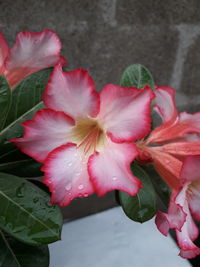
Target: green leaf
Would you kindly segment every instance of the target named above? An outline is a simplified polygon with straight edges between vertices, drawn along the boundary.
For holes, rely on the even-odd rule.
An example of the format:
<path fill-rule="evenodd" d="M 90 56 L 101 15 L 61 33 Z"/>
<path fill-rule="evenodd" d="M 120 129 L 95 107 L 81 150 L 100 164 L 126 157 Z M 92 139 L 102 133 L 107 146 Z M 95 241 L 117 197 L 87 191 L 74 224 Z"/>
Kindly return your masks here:
<path fill-rule="evenodd" d="M 4 76 L 0 76 L 0 132 L 4 127 L 7 116 L 8 111 L 10 106 L 11 100 L 11 90 L 7 81 Z"/>
<path fill-rule="evenodd" d="M 123 86 L 130 87 L 130 86 L 139 88 L 139 89 L 143 88 L 143 87 L 148 84 L 154 91 L 154 88 L 155 86 L 153 78 L 151 74 L 147 68 L 140 64 L 134 64 L 125 69 L 121 79 L 120 85 Z"/>
<path fill-rule="evenodd" d="M 16 160 L 4 163 L 0 163 L 0 172 L 3 172 L 15 175 L 22 177 L 36 177 L 43 176 L 43 174 L 40 170 L 42 166 L 43 165 L 30 158 L 28 158 L 26 159 Z"/>
<path fill-rule="evenodd" d="M 157 194 L 157 195 L 165 208 L 169 207 L 168 206 L 170 195 L 170 189 L 167 185 L 159 175 L 156 171 L 153 166 L 149 164 L 150 165 L 144 166 L 145 171 L 147 172 L 150 177 L 155 190 Z"/>
<path fill-rule="evenodd" d="M 4 129 L 0 133 L 0 140 L 8 140 L 15 137 L 20 137 L 23 133 L 23 127 L 20 125 L 24 120 L 32 118 L 34 113 L 38 110 L 43 108 L 43 105 L 41 101 L 43 92 L 49 78 L 50 73 L 52 69 L 46 69 L 39 72 L 33 74 L 24 79 L 21 83 L 14 88 L 12 95 L 12 104 L 10 108 L 5 122 Z"/>
<path fill-rule="evenodd" d="M 156 195 L 150 179 L 146 172 L 140 167 L 134 163 L 132 163 L 131 168 L 133 172 L 133 174 L 137 177 L 142 181 L 142 185 L 143 187 L 136 196 L 133 197 L 123 192 L 119 191 L 119 197 L 121 205 L 125 213 L 131 220 L 136 221 L 141 223 L 149 220 L 155 215 L 156 211 Z"/>
<path fill-rule="evenodd" d="M 41 267 L 48 267 L 49 265 L 49 252 L 48 247 L 47 245 L 37 246 L 30 246 L 5 235 L 4 233 L 0 231 L 0 267 L 36 267 L 34 266 Z"/>
<path fill-rule="evenodd" d="M 47 244 L 59 240 L 61 231 L 62 223 L 62 218 L 60 210 L 57 206 L 50 204 L 49 195 L 40 189 L 36 186 L 29 182 L 24 179 L 11 175 L 3 173 L 0 173 L 0 228 L 15 238 L 27 243 L 34 245 L 43 244 Z"/>

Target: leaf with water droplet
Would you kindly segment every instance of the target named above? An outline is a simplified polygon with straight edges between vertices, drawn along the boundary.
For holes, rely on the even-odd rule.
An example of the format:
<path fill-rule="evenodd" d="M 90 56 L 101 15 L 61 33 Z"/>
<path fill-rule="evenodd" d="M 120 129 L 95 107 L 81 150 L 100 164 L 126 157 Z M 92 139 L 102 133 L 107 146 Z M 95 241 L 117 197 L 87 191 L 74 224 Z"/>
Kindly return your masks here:
<path fill-rule="evenodd" d="M 32 245 L 45 244 L 53 242 L 60 239 L 60 236 L 62 224 L 62 217 L 59 208 L 56 206 L 50 205 L 50 198 L 48 194 L 30 182 L 18 177 L 4 173 L 0 173 L 0 203 L 1 201 L 0 210 L 0 228 L 2 229 L 10 235 L 22 241 Z"/>

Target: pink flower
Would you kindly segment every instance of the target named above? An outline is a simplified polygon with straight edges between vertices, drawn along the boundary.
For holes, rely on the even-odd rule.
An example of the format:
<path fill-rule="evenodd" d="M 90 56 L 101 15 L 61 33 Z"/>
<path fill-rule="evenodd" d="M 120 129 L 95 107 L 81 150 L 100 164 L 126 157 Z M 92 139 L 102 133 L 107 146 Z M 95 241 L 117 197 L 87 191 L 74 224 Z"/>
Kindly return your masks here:
<path fill-rule="evenodd" d="M 42 169 L 44 172 L 44 182 L 50 189 L 52 193 L 51 203 L 57 203 L 62 206 L 69 204 L 74 198 L 87 196 L 95 192 L 100 196 L 104 195 L 108 191 L 119 189 L 132 195 L 136 195 L 141 186 L 140 180 L 133 176 L 130 170 L 130 163 L 138 154 L 136 147 L 132 141 L 143 137 L 148 134 L 150 127 L 150 104 L 154 95 L 150 88 L 145 87 L 142 91 L 132 87 L 121 87 L 111 84 L 104 87 L 100 94 L 95 91 L 93 81 L 86 71 L 79 69 L 65 73 L 62 69 L 60 65 L 57 65 L 52 74 L 43 96 L 44 103 L 47 108 L 37 112 L 34 118 L 23 123 L 25 133 L 23 138 L 15 139 L 11 140 L 24 152 L 40 162 L 45 163 Z"/>
<path fill-rule="evenodd" d="M 56 63 L 60 62 L 65 65 L 65 59 L 60 56 L 61 45 L 61 41 L 55 33 L 47 29 L 42 32 L 32 32 L 24 31 L 19 33 L 16 38 L 16 42 L 10 50 L 5 39 L 3 35 L 0 32 L 0 75 L 4 74 L 9 83 L 12 88 L 23 79 L 27 76 L 42 69 L 54 66 Z"/>
<path fill-rule="evenodd" d="M 168 212 L 167 214 L 159 211 L 156 217 L 156 224 L 161 233 L 167 235 L 170 228 L 175 228 L 179 246 L 181 249 L 180 255 L 184 258 L 192 258 L 200 253 L 200 249 L 192 242 L 198 237 L 198 230 L 192 219 L 191 214 L 200 221 L 200 214 L 198 206 L 200 198 L 200 178 L 199 174 L 200 152 L 200 139 L 198 135 L 200 132 L 200 113 L 196 113 L 192 115 L 184 112 L 178 114 L 175 104 L 174 95 L 174 90 L 171 88 L 164 87 L 156 89 L 155 110 L 162 118 L 163 122 L 160 126 L 155 128 L 146 139 L 138 142 L 137 145 L 139 153 L 138 160 L 144 163 L 151 162 L 157 171 L 169 186 L 172 190 Z"/>
<path fill-rule="evenodd" d="M 189 155 L 200 155 L 200 139 L 198 135 L 200 132 L 200 112 L 193 114 L 188 114 L 184 112 L 178 114 L 175 104 L 174 95 L 174 91 L 172 88 L 164 87 L 156 88 L 155 110 L 160 116 L 163 122 L 160 126 L 155 128 L 146 139 L 138 142 L 137 146 L 140 153 L 138 159 L 143 162 L 152 162 L 155 168 L 160 175 L 170 187 L 175 189 L 179 188 L 179 178 L 180 172 L 184 158 Z"/>
<path fill-rule="evenodd" d="M 200 254 L 200 249 L 192 242 L 199 236 L 199 231 L 192 218 L 192 216 L 198 221 L 200 221 L 200 174 L 199 170 L 200 162 L 200 156 L 188 156 L 185 160 L 182 167 L 180 175 L 180 181 L 181 187 L 177 190 L 173 190 L 171 195 L 169 208 L 168 210 L 168 214 L 159 211 L 156 217 L 156 224 L 160 232 L 167 235 L 170 228 L 175 228 L 178 242 L 179 246 L 181 250 L 179 255 L 185 258 L 192 258 Z"/>

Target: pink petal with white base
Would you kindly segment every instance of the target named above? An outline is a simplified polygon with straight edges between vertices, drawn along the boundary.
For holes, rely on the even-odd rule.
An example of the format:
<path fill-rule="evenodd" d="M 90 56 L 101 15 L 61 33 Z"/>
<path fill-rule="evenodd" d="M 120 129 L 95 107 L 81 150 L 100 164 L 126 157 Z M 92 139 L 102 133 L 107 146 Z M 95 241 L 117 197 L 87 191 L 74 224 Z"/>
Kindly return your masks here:
<path fill-rule="evenodd" d="M 179 255 L 184 258 L 193 258 L 200 254 L 200 248 L 199 248 L 192 242 L 198 237 L 199 233 L 198 229 L 193 220 L 190 214 L 190 212 L 187 203 L 184 206 L 184 210 L 187 214 L 186 221 L 180 231 L 177 230 L 176 233 L 178 241 L 179 246 L 181 249 L 180 253 Z"/>
<path fill-rule="evenodd" d="M 44 178 L 43 182 L 49 187 L 52 193 L 51 202 L 54 204 L 58 204 L 62 206 L 68 205 L 72 200 L 78 197 L 86 197 L 94 193 L 93 187 L 89 179 L 87 168 L 87 160 L 75 144 L 69 143 L 68 144 L 61 146 L 50 153 L 45 161 L 42 171 L 44 171 Z"/>
<path fill-rule="evenodd" d="M 181 230 L 182 227 L 186 219 L 187 214 L 184 212 L 182 207 L 180 204 L 176 203 L 176 199 L 177 193 L 176 191 L 172 191 L 170 199 L 170 203 L 168 213 L 163 213 L 165 212 L 158 211 L 155 220 L 155 222 L 159 231 L 164 235 L 167 236 L 169 229 L 174 228 L 180 230 Z"/>
<path fill-rule="evenodd" d="M 196 220 L 200 221 L 200 208 L 199 210 L 200 202 L 200 175 L 199 171 L 200 161 L 200 156 L 188 156 L 184 161 L 180 176 L 182 183 L 184 183 L 188 182 L 188 195 L 187 197 L 190 210 L 193 216 Z"/>
<path fill-rule="evenodd" d="M 3 35 L 2 34 L 1 32 L 0 34 L 0 74 L 1 76 L 4 72 L 5 68 L 5 61 L 9 53 L 9 49 L 6 41 Z"/>
<path fill-rule="evenodd" d="M 154 108 L 161 117 L 163 121 L 164 122 L 165 122 L 176 119 L 176 118 L 178 114 L 176 108 L 175 102 L 175 98 L 174 93 L 175 95 L 174 89 L 167 87 L 157 87 L 155 94 L 156 94 L 155 103 L 155 108 Z"/>
<path fill-rule="evenodd" d="M 111 84 L 104 87 L 100 95 L 100 112 L 98 118 L 101 122 L 104 128 L 107 132 L 111 139 L 115 142 L 133 141 L 133 140 L 142 138 L 142 137 L 146 136 L 150 129 L 150 125 L 151 121 L 150 116 L 151 109 L 150 108 L 151 100 L 153 99 L 154 95 L 151 89 L 146 87 L 142 90 L 138 90 L 137 88 L 129 87 L 121 87 Z"/>
<path fill-rule="evenodd" d="M 47 29 L 42 32 L 36 32 L 38 33 L 25 31 L 19 33 L 16 38 L 16 43 L 10 51 L 10 55 L 6 63 L 6 70 L 5 74 L 12 88 L 24 78 L 34 72 L 36 72 L 42 69 L 50 67 L 63 60 L 60 56 L 61 45 L 61 41 L 55 33 Z"/>
<path fill-rule="evenodd" d="M 46 106 L 55 110 L 63 111 L 68 114 L 72 116 L 76 120 L 78 120 L 88 116 L 95 117 L 99 111 L 99 97 L 98 93 L 94 89 L 94 83 L 92 79 L 89 75 L 87 71 L 80 69 L 74 70 L 76 71 L 63 72 L 61 66 L 57 65 L 52 73 L 51 77 L 44 94 L 43 99 Z"/>
<path fill-rule="evenodd" d="M 130 143 L 116 144 L 109 140 L 107 140 L 105 145 L 103 149 L 99 152 L 97 152 L 90 156 L 88 167 L 90 178 L 99 196 L 103 196 L 106 192 L 114 190 L 120 190 L 125 192 L 133 196 L 133 195 L 137 194 L 141 186 L 141 181 L 132 175 L 130 168 L 130 164 L 135 157 L 136 157 L 138 153 L 134 144 Z"/>
<path fill-rule="evenodd" d="M 10 140 L 12 142 L 18 147 L 25 153 L 34 158 L 39 162 L 43 162 L 47 156 L 50 151 L 57 147 L 70 141 L 71 141 L 71 131 L 74 125 L 74 120 L 62 112 L 58 112 L 48 109 L 44 109 L 36 112 L 35 117 L 31 120 L 26 121 L 22 124 L 25 128 L 25 132 L 24 137 Z"/>

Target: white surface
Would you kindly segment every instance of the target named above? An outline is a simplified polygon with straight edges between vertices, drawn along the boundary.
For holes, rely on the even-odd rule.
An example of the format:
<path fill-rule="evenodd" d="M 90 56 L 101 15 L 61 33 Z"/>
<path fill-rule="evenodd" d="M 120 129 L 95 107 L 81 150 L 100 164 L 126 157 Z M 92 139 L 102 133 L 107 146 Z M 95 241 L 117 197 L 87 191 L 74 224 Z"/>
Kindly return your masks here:
<path fill-rule="evenodd" d="M 162 236 L 158 231 L 154 223 L 154 219 L 143 224 L 133 222 L 123 215 L 122 209 L 118 207 L 65 224 L 63 228 L 62 239 L 63 240 L 50 245 L 51 261 L 50 267 L 114 267 L 118 266 L 123 267 L 146 267 L 150 266 L 155 267 L 187 267 L 192 266 L 186 261 L 178 256 L 179 251 L 174 242 L 171 238 Z"/>

